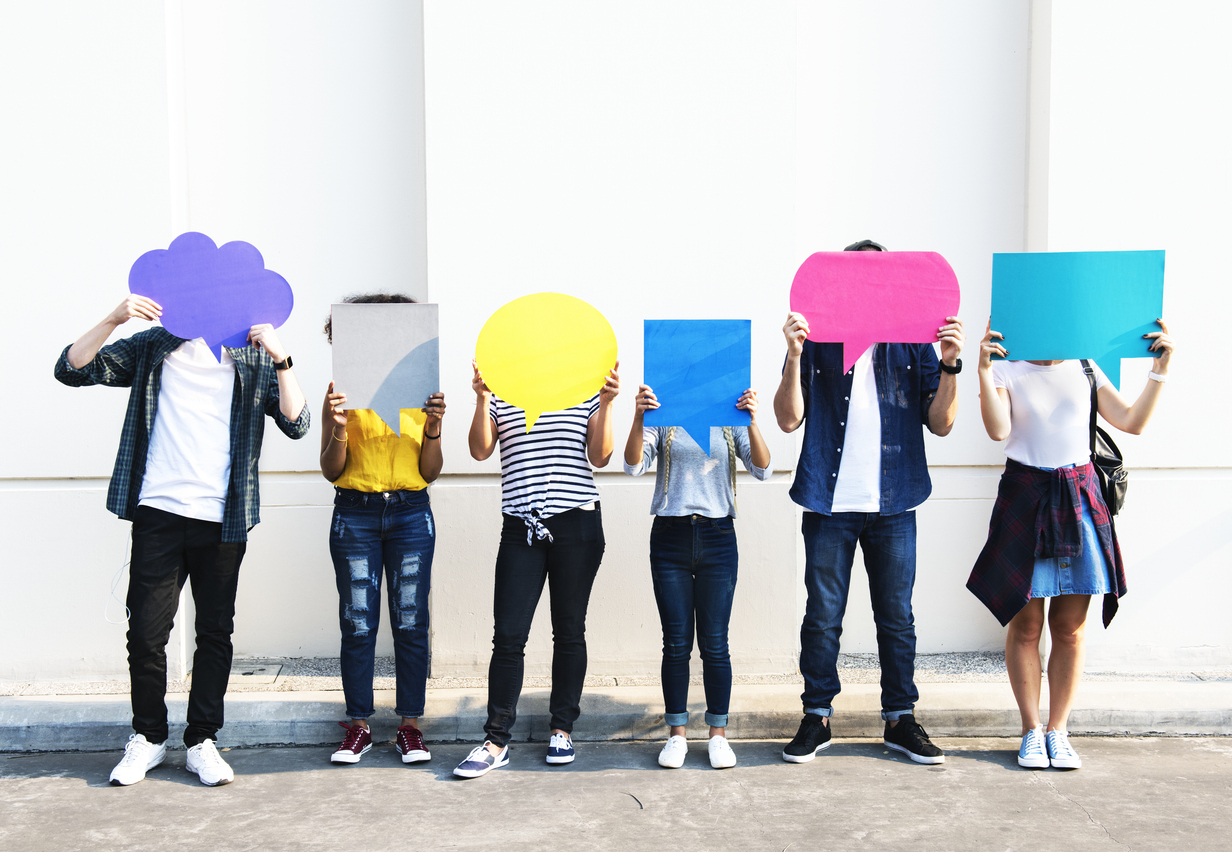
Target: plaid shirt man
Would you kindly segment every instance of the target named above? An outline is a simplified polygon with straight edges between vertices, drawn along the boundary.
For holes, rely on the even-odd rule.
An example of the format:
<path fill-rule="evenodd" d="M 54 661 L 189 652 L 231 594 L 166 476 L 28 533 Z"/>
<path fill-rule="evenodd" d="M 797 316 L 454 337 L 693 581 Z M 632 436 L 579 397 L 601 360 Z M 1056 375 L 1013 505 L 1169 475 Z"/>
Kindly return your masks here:
<path fill-rule="evenodd" d="M 1035 559 L 1082 555 L 1080 494 L 1086 498 L 1106 563 L 1113 567 L 1114 590 L 1104 596 L 1103 621 L 1106 628 L 1118 609 L 1118 598 L 1126 593 L 1127 589 L 1121 554 L 1112 529 L 1112 518 L 1099 492 L 1099 483 L 1092 464 L 1047 471 L 1007 459 L 990 523 L 989 537 L 969 577 L 967 587 L 1005 626 L 1028 603 Z"/>
<path fill-rule="evenodd" d="M 55 377 L 63 384 L 74 387 L 97 385 L 132 388 L 107 498 L 107 509 L 130 522 L 137 508 L 145 468 L 150 435 L 156 418 L 164 359 L 186 341 L 157 326 L 103 347 L 91 362 L 78 370 L 70 366 L 67 346 L 55 366 Z M 230 479 L 225 500 L 221 536 L 223 542 L 246 542 L 248 530 L 259 522 L 258 464 L 264 429 L 264 416 L 271 417 L 283 433 L 295 440 L 306 435 L 311 418 L 306 404 L 294 422 L 281 413 L 278 381 L 271 357 L 261 349 L 226 347 L 237 367 L 230 422 Z"/>

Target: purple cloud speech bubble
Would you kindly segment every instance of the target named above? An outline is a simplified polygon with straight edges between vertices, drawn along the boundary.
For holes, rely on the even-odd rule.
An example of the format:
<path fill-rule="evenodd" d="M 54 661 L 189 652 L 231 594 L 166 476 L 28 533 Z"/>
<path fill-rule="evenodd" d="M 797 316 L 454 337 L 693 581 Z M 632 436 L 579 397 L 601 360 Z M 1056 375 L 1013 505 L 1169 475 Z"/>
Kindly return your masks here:
<path fill-rule="evenodd" d="M 211 238 L 201 233 L 187 232 L 174 239 L 168 249 L 147 251 L 132 266 L 129 277 L 130 292 L 150 298 L 163 308 L 162 323 L 167 332 L 185 339 L 204 338 L 212 352 L 221 361 L 221 346 L 237 348 L 247 345 L 247 335 L 252 325 L 263 323 L 281 327 L 293 309 L 293 293 L 287 281 L 275 272 L 265 269 L 263 257 L 253 245 L 242 241 L 232 241 L 218 247 Z"/>

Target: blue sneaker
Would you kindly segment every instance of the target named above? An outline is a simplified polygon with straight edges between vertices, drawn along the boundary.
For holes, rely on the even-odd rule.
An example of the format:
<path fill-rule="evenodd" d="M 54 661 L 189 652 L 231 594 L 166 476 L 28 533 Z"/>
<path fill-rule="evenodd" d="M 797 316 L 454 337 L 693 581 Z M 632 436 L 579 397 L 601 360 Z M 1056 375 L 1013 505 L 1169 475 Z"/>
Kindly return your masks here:
<path fill-rule="evenodd" d="M 547 764 L 567 764 L 573 762 L 575 758 L 575 752 L 569 736 L 565 734 L 555 733 L 550 738 L 549 747 L 546 757 Z"/>
<path fill-rule="evenodd" d="M 490 752 L 487 747 L 490 744 L 486 742 L 471 751 L 466 759 L 453 770 L 453 775 L 464 778 L 474 778 L 479 777 L 494 769 L 507 765 L 509 761 L 509 746 L 504 747 L 497 755 Z"/>
<path fill-rule="evenodd" d="M 1023 737 L 1018 755 L 1018 763 L 1021 767 L 1037 769 L 1048 768 L 1050 764 L 1049 757 L 1045 750 L 1045 741 L 1042 727 L 1037 727 L 1027 732 Z"/>
<path fill-rule="evenodd" d="M 1058 730 L 1048 731 L 1046 737 L 1047 749 L 1051 767 L 1061 769 L 1081 769 L 1082 761 L 1070 743 L 1066 732 Z"/>

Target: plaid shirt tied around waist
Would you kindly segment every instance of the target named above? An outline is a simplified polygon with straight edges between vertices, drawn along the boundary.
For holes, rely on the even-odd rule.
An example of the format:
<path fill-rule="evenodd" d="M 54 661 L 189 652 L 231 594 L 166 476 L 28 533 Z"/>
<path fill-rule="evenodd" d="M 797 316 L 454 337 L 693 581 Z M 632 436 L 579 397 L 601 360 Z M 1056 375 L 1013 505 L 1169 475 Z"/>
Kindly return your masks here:
<path fill-rule="evenodd" d="M 157 412 L 163 360 L 185 341 L 156 326 L 101 348 L 90 363 L 77 370 L 68 361 L 69 346 L 65 348 L 55 366 L 55 378 L 69 387 L 97 385 L 131 388 L 121 439 L 107 495 L 107 509 L 123 519 L 131 521 L 137 507 L 143 479 L 149 442 Z M 235 362 L 236 375 L 230 420 L 230 447 L 231 465 L 222 524 L 222 542 L 246 542 L 248 530 L 259 522 L 258 462 L 264 430 L 264 416 L 270 416 L 285 435 L 297 440 L 307 434 L 311 420 L 307 404 L 293 422 L 281 412 L 277 373 L 269 355 L 252 347 L 237 348 L 225 347 Z"/>
<path fill-rule="evenodd" d="M 1119 597 L 1127 592 L 1125 574 L 1111 516 L 1103 500 L 1093 464 L 1045 471 L 1008 459 L 991 517 L 988 538 L 968 579 L 967 587 L 993 614 L 1004 627 L 1029 601 L 1035 559 L 1082 556 L 1081 495 L 1086 497 L 1106 563 L 1111 566 L 1115 590 L 1104 596 L 1103 623 L 1106 628 L 1117 611 Z"/>

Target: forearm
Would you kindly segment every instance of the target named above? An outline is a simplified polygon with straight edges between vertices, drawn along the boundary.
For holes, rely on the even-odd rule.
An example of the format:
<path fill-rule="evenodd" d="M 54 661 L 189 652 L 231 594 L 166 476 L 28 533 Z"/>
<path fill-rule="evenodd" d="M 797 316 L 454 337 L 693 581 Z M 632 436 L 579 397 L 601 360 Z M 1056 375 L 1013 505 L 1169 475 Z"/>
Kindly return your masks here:
<path fill-rule="evenodd" d="M 752 421 L 748 428 L 751 461 L 753 465 L 764 470 L 770 466 L 770 452 L 758 427 L 756 421 Z"/>
<path fill-rule="evenodd" d="M 1148 379 L 1145 387 L 1135 402 L 1121 413 L 1115 407 L 1104 404 L 1099 405 L 1100 414 L 1115 427 L 1130 434 L 1141 434 L 1152 416 L 1163 389 L 1163 383 Z"/>
<path fill-rule="evenodd" d="M 109 318 L 98 324 L 83 335 L 70 348 L 68 354 L 69 364 L 75 369 L 81 369 L 90 363 L 118 325 Z"/>
<path fill-rule="evenodd" d="M 995 386 L 991 370 L 979 372 L 980 394 L 980 407 L 982 420 L 987 433 L 993 441 L 1003 441 L 1009 436 L 1011 427 L 1010 414 Z"/>
<path fill-rule="evenodd" d="M 800 379 L 800 356 L 789 354 L 774 399 L 774 409 L 778 426 L 782 431 L 790 433 L 799 428 L 804 418 L 804 402 Z"/>
<path fill-rule="evenodd" d="M 476 394 L 476 405 L 471 425 L 468 434 L 468 445 L 471 456 L 476 460 L 483 461 L 490 457 L 495 447 L 496 438 L 494 425 L 489 414 L 489 398 L 487 394 Z"/>
<path fill-rule="evenodd" d="M 320 457 L 321 472 L 326 479 L 331 482 L 336 481 L 343 473 L 346 465 L 348 446 L 344 427 L 323 418 L 325 433 L 323 437 L 323 446 Z M 343 440 L 338 439 L 339 433 L 343 436 Z"/>
<path fill-rule="evenodd" d="M 600 400 L 599 409 L 589 423 L 587 437 L 587 456 L 593 467 L 600 468 L 606 467 L 609 462 L 615 446 L 611 414 L 611 403 Z"/>
<path fill-rule="evenodd" d="M 944 437 L 950 433 L 957 413 L 956 375 L 942 372 L 939 383 L 938 389 L 929 407 L 929 428 L 932 433 Z"/>
<path fill-rule="evenodd" d="M 443 454 L 441 446 L 441 433 L 442 425 L 439 421 L 434 423 L 430 421 L 426 426 L 419 459 L 419 472 L 425 482 L 434 482 L 439 476 L 443 467 Z M 428 435 L 434 432 L 437 437 L 432 438 Z"/>
<path fill-rule="evenodd" d="M 631 466 L 637 466 L 643 459 L 644 451 L 643 447 L 644 441 L 644 415 L 640 411 L 634 417 L 624 451 L 624 462 Z"/>
<path fill-rule="evenodd" d="M 298 419 L 306 402 L 305 397 L 291 368 L 276 371 L 279 391 L 279 407 L 281 412 L 288 420 L 293 421 Z"/>

